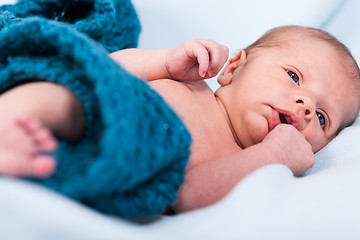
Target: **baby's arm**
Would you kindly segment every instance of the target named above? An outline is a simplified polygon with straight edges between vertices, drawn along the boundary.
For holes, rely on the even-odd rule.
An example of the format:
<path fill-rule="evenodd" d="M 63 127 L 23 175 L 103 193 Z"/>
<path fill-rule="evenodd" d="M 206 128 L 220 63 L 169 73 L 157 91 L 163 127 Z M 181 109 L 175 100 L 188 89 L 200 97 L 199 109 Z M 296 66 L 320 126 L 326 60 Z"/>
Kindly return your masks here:
<path fill-rule="evenodd" d="M 167 78 L 170 79 L 184 81 L 198 81 L 215 76 L 221 69 L 227 60 L 229 51 L 227 47 L 211 40 L 199 39 L 187 41 L 173 48 L 167 49 L 149 50 L 151 49 L 127 49 L 118 51 L 111 54 L 110 55 L 113 59 L 121 64 L 128 71 L 142 79 L 146 79 L 148 81 Z"/>
<path fill-rule="evenodd" d="M 278 126 L 260 143 L 247 148 L 231 156 L 206 162 L 191 169 L 187 173 L 185 177 L 185 183 L 181 186 L 177 202 L 174 208 L 176 212 L 182 212 L 206 206 L 221 200 L 236 184 L 246 176 L 261 167 L 271 164 L 283 164 L 289 167 L 296 176 L 300 175 L 314 164 L 314 155 L 312 151 L 311 146 L 305 139 L 303 135 L 290 125 L 282 124 Z"/>
<path fill-rule="evenodd" d="M 168 49 L 160 49 L 156 50 L 150 49 L 140 49 L 135 48 L 131 49 L 126 49 L 115 52 L 110 54 L 110 57 L 120 64 L 129 72 L 142 79 L 148 80 L 148 81 L 165 78 L 168 78 L 168 74 L 165 65 L 165 61 Z"/>

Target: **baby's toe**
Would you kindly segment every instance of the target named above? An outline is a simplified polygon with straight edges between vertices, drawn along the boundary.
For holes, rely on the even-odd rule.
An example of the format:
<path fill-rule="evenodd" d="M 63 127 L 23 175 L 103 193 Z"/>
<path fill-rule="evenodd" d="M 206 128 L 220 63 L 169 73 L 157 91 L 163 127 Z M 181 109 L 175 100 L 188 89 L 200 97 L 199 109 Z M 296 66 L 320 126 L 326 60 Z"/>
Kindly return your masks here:
<path fill-rule="evenodd" d="M 56 168 L 56 163 L 54 159 L 50 156 L 44 155 L 37 155 L 33 160 L 32 166 L 31 170 L 29 174 L 34 177 L 47 177 L 54 173 Z"/>

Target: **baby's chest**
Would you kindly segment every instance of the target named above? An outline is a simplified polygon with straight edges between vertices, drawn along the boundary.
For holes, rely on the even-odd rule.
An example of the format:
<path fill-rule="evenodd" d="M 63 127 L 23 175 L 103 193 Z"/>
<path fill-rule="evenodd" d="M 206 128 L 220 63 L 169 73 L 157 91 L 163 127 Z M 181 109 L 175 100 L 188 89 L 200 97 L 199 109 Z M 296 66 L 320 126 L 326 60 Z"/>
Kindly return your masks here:
<path fill-rule="evenodd" d="M 238 152 L 240 149 L 234 140 L 231 135 L 228 134 L 220 129 L 216 129 L 203 126 L 199 126 L 195 123 L 191 121 L 186 124 L 187 127 L 192 137 L 191 149 L 191 153 L 189 159 L 188 167 L 194 167 L 203 163 L 206 162 L 222 158 Z"/>
<path fill-rule="evenodd" d="M 219 109 L 218 105 L 210 89 L 198 87 L 199 88 L 190 88 L 182 83 L 170 80 L 158 80 L 149 84 L 158 92 L 181 119 L 190 133 L 192 138 L 191 147 L 191 153 L 189 159 L 189 168 L 200 164 L 204 162 L 223 157 L 233 153 L 239 149 L 234 140 L 231 132 L 228 128 L 227 124 L 222 113 Z"/>

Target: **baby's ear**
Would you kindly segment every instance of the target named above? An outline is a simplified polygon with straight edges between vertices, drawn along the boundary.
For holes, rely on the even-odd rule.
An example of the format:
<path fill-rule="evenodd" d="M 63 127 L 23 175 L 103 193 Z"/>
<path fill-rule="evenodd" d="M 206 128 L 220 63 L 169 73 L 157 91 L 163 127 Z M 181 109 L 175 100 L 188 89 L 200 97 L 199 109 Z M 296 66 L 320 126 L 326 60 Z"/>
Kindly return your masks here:
<path fill-rule="evenodd" d="M 236 69 L 242 66 L 246 63 L 247 59 L 247 56 L 245 51 L 244 50 L 240 50 L 234 57 L 230 59 L 224 68 L 221 74 L 219 75 L 218 80 L 217 80 L 220 85 L 223 86 L 230 84 L 232 82 L 232 78 L 234 73 Z"/>

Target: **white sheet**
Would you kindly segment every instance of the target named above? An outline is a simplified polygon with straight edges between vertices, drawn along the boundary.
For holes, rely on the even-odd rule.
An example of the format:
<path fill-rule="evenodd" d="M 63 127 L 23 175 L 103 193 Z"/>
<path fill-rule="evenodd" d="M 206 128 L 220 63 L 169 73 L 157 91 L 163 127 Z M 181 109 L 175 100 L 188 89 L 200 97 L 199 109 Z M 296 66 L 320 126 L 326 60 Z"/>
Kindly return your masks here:
<path fill-rule="evenodd" d="M 357 188 L 360 184 L 360 151 L 359 146 L 360 124 L 358 123 L 344 131 L 332 142 L 316 155 L 317 163 L 304 177 L 298 178 L 293 177 L 289 169 L 281 165 L 271 165 L 258 170 L 239 183 L 227 197 L 213 206 L 173 217 L 160 217 L 150 223 L 140 225 L 100 214 L 48 190 L 19 180 L 4 178 L 0 178 L 0 239 L 7 239 L 239 239 L 360 239 L 360 192 Z M 193 0 L 133 0 L 143 25 L 143 30 L 140 40 L 140 47 L 154 48 L 171 47 L 185 40 L 198 37 L 214 39 L 229 46 L 232 52 L 249 44 L 266 30 L 275 26 L 287 24 L 297 24 L 320 27 L 331 32 L 349 46 L 356 57 L 360 57 L 360 34 L 358 9 L 360 9 L 360 2 L 353 0 L 317 0 L 292 1 L 282 0 L 271 1 Z M 214 88 L 218 86 L 210 79 L 209 84 Z"/>

